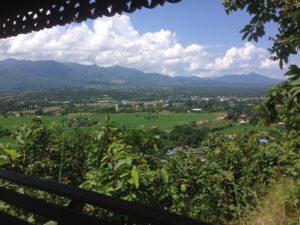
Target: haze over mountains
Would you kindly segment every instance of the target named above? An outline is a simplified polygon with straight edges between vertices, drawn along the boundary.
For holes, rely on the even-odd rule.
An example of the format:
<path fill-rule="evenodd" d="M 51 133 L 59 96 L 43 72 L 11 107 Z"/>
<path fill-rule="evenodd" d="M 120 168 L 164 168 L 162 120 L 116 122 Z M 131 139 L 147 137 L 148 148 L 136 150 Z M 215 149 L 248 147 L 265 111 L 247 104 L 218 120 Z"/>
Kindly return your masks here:
<path fill-rule="evenodd" d="M 125 68 L 120 66 L 104 67 L 99 67 L 96 65 L 84 65 L 72 63 L 63 63 L 49 60 L 43 61 L 34 61 L 24 60 L 8 59 L 0 62 L 0 86 L 1 90 L 30 90 L 69 87 L 91 86 L 90 85 L 103 87 L 118 86 L 136 86 L 134 87 L 152 86 L 216 86 L 220 87 L 225 86 L 239 87 L 244 86 L 246 87 L 251 86 L 264 87 L 268 88 L 281 82 L 280 80 L 274 79 L 254 73 L 245 75 L 230 75 L 212 78 L 205 78 L 181 76 L 173 77 L 156 73 L 145 73 L 137 69 Z"/>

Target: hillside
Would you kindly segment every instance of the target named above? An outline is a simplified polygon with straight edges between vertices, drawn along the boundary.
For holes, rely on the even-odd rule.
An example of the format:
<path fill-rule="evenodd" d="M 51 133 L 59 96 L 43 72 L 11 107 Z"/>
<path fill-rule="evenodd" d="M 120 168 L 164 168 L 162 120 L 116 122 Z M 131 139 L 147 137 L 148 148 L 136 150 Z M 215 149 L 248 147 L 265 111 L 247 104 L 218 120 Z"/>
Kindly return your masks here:
<path fill-rule="evenodd" d="M 42 89 L 92 85 L 108 87 L 113 86 L 139 86 L 137 87 L 147 86 L 216 86 L 220 87 L 225 86 L 246 86 L 264 87 L 268 88 L 280 82 L 279 80 L 274 79 L 254 73 L 245 75 L 230 75 L 213 78 L 205 78 L 181 76 L 173 77 L 156 73 L 146 73 L 133 68 L 127 68 L 119 66 L 103 67 L 99 67 L 96 65 L 84 65 L 73 63 L 63 63 L 51 60 L 41 61 L 18 60 L 14 59 L 8 59 L 0 62 L 0 86 L 1 90 L 15 90 Z"/>

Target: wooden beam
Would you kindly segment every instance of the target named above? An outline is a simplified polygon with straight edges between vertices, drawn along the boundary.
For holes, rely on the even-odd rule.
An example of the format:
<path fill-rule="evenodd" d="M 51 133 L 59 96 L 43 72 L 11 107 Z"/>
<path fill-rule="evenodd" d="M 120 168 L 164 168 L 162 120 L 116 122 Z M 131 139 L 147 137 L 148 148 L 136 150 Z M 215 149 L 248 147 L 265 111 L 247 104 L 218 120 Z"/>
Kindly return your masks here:
<path fill-rule="evenodd" d="M 202 222 L 186 217 L 167 212 L 162 210 L 146 206 L 138 203 L 130 202 L 113 197 L 82 189 L 73 186 L 65 185 L 59 183 L 53 182 L 31 177 L 23 174 L 12 172 L 7 171 L 3 169 L 0 169 L 0 178 L 4 179 L 17 184 L 23 185 L 51 193 L 69 198 L 80 202 L 84 202 L 98 207 L 110 210 L 114 212 L 120 213 L 125 215 L 131 218 L 138 219 L 138 220 L 151 222 L 158 225 L 209 225 L 208 223 Z"/>
<path fill-rule="evenodd" d="M 98 218 L 80 213 L 76 211 L 72 210 L 59 206 L 49 203 L 43 201 L 29 196 L 12 191 L 2 187 L 0 187 L 0 199 L 5 202 L 12 205 L 30 212 L 43 217 L 47 219 L 56 221 L 62 224 L 81 225 L 85 224 L 94 225 L 117 225 L 117 224 L 98 219 Z"/>
<path fill-rule="evenodd" d="M 13 216 L 0 211 L 0 221 L 1 225 L 30 225 L 30 224 L 24 221 Z"/>

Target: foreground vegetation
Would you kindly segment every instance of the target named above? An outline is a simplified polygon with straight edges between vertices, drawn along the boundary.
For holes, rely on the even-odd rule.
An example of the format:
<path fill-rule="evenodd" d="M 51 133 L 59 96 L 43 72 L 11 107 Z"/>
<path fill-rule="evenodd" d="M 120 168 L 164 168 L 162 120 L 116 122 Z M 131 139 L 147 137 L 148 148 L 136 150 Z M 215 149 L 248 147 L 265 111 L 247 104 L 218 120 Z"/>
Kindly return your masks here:
<path fill-rule="evenodd" d="M 266 132 L 237 136 L 232 138 L 202 129 L 194 128 L 190 134 L 198 138 L 196 144 L 187 134 L 186 139 L 179 140 L 183 135 L 186 128 L 179 129 L 171 135 L 172 142 L 168 142 L 163 133 L 157 130 L 144 131 L 132 128 L 117 128 L 108 118 L 102 125 L 98 125 L 92 133 L 79 129 L 73 129 L 68 136 L 64 136 L 60 127 L 44 124 L 40 119 L 34 119 L 30 125 L 20 127 L 15 134 L 18 147 L 15 151 L 7 146 L 1 146 L 1 164 L 6 168 L 46 179 L 80 186 L 87 189 L 125 199 L 142 203 L 199 219 L 219 224 L 242 220 L 246 222 L 246 217 L 250 211 L 258 206 L 258 201 L 268 196 L 268 190 L 278 179 L 298 180 L 300 166 L 299 145 L 299 135 L 288 133 L 283 130 L 271 134 Z M 86 207 L 85 212 L 103 217 L 108 216 L 103 210 Z M 296 182 L 296 187 L 293 199 L 294 208 L 298 210 L 298 198 L 300 193 Z M 32 193 L 29 189 L 22 189 L 23 192 L 54 200 L 42 193 L 36 192 Z M 46 221 L 21 213 L 22 218 L 30 218 L 37 223 L 46 223 Z M 193 148 L 188 146 L 179 148 L 177 144 L 185 142 L 198 148 Z M 2 210 L 15 211 L 11 207 L 1 204 Z M 259 143 L 261 138 L 269 139 L 269 143 Z M 59 204 L 66 204 L 65 200 L 54 201 Z M 119 220 L 115 216 L 109 219 Z M 285 133 L 284 140 L 281 132 Z"/>

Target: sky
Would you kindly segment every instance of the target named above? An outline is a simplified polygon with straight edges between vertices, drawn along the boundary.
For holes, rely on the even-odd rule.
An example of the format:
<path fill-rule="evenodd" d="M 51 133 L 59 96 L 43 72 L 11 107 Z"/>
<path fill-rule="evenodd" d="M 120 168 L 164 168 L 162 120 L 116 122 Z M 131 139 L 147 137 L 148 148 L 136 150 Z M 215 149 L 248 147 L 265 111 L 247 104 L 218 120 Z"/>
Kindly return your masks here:
<path fill-rule="evenodd" d="M 282 78 L 285 70 L 280 70 L 277 62 L 270 60 L 270 55 L 267 50 L 272 44 L 267 38 L 276 34 L 276 26 L 272 24 L 267 25 L 267 36 L 257 43 L 253 42 L 242 41 L 242 36 L 239 31 L 251 20 L 250 16 L 245 12 L 238 12 L 228 16 L 225 11 L 221 0 L 182 0 L 182 2 L 175 4 L 166 3 L 163 7 L 159 6 L 151 10 L 147 9 L 138 10 L 132 14 L 117 15 L 109 18 L 105 17 L 94 20 L 89 20 L 82 23 L 75 23 L 63 27 L 59 26 L 41 31 L 0 40 L 0 60 L 11 58 L 30 60 L 55 60 L 63 62 L 72 62 L 84 64 L 96 64 L 100 66 L 109 66 L 118 65 L 132 68 L 136 68 L 145 72 L 155 72 L 173 76 L 189 76 L 210 77 L 231 74 L 245 74 L 254 72 L 277 78 Z M 290 57 L 290 63 L 296 63 L 300 61 L 300 56 Z"/>

